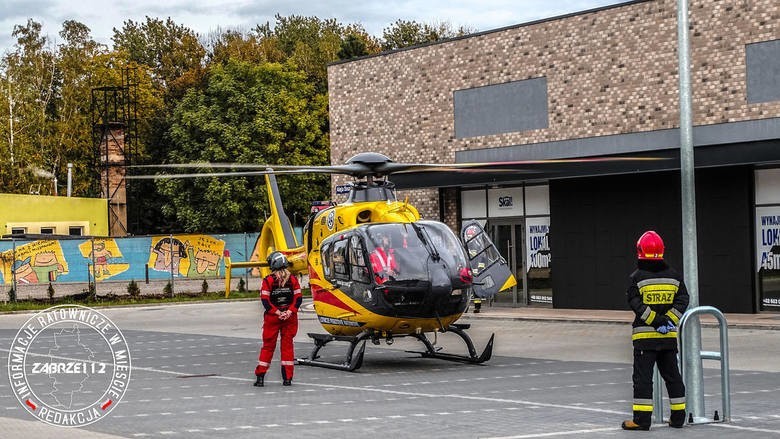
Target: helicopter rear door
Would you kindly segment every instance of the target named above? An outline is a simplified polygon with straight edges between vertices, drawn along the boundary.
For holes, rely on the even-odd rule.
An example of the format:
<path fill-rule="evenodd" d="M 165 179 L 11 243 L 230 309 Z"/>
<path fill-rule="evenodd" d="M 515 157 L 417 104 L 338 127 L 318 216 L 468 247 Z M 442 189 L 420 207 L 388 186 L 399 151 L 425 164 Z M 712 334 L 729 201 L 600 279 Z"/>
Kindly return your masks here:
<path fill-rule="evenodd" d="M 517 283 L 507 262 L 501 255 L 480 224 L 474 220 L 464 223 L 461 232 L 461 239 L 464 245 L 472 273 L 474 277 L 474 295 L 481 298 L 490 298 L 499 292 L 512 287 Z"/>

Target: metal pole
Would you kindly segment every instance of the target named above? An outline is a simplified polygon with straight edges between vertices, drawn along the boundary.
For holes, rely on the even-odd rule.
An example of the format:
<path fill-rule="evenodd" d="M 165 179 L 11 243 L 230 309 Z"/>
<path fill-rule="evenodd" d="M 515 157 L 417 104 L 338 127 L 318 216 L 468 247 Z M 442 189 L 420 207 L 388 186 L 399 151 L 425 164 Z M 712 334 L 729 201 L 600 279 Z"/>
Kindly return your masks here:
<path fill-rule="evenodd" d="M 171 293 L 171 297 L 174 297 L 174 257 L 173 240 L 173 236 L 171 233 L 169 236 L 169 248 L 171 261 L 170 272 Z"/>
<path fill-rule="evenodd" d="M 73 164 L 68 162 L 67 167 L 67 197 L 71 197 L 72 193 L 72 174 Z"/>
<path fill-rule="evenodd" d="M 244 255 L 246 261 L 249 261 L 251 259 L 251 255 L 248 254 L 248 245 L 247 240 L 248 236 L 246 232 L 244 232 Z M 250 290 L 249 285 L 249 274 L 251 269 L 250 268 L 246 268 L 244 273 L 245 283 L 246 290 L 249 291 Z"/>
<path fill-rule="evenodd" d="M 679 78 L 680 136 L 682 211 L 683 255 L 684 276 L 690 298 L 689 307 L 694 308 L 699 306 L 698 281 L 697 231 L 695 195 L 695 169 L 693 145 L 692 95 L 690 77 L 688 6 L 688 0 L 678 0 L 678 44 Z M 701 327 L 698 319 L 691 322 L 690 329 L 687 333 L 690 347 L 682 361 L 686 363 L 686 368 L 690 373 L 686 374 L 687 402 L 688 411 L 694 415 L 694 422 L 704 417 L 704 406 L 702 360 L 698 354 L 701 350 Z"/>
<path fill-rule="evenodd" d="M 12 236 L 12 246 L 13 244 L 12 258 L 13 258 L 11 267 L 12 269 L 12 287 L 14 292 L 15 298 L 18 298 L 18 288 L 16 274 L 16 269 L 14 268 L 16 260 L 16 245 L 15 240 Z"/>
<path fill-rule="evenodd" d="M 94 238 L 90 238 L 91 248 L 91 255 L 92 265 L 90 268 L 93 281 L 94 279 L 93 287 L 94 285 L 93 292 L 93 297 L 94 299 L 97 295 L 97 277 L 95 274 L 95 267 L 96 269 L 95 260 L 95 255 Z"/>

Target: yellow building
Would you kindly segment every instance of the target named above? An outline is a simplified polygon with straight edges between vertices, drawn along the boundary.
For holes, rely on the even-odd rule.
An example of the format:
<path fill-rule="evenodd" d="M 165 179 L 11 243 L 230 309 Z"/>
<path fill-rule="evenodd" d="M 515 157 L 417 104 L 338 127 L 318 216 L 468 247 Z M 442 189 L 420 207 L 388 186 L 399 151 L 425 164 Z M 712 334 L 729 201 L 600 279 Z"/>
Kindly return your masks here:
<path fill-rule="evenodd" d="M 0 227 L 3 235 L 18 234 L 36 234 L 108 236 L 109 231 L 108 218 L 108 200 L 95 198 L 65 197 L 38 195 L 10 194 L 0 194 Z"/>

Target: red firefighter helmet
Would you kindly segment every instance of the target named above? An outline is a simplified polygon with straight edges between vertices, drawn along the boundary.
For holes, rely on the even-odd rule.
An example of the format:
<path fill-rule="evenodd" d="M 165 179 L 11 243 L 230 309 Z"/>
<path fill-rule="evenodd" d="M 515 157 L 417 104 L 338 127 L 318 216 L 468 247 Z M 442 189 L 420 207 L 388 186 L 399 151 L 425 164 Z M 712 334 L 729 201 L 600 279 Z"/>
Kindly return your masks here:
<path fill-rule="evenodd" d="M 663 260 L 664 252 L 664 244 L 662 239 L 659 234 L 652 230 L 644 232 L 637 242 L 636 246 L 638 259 L 643 260 Z"/>

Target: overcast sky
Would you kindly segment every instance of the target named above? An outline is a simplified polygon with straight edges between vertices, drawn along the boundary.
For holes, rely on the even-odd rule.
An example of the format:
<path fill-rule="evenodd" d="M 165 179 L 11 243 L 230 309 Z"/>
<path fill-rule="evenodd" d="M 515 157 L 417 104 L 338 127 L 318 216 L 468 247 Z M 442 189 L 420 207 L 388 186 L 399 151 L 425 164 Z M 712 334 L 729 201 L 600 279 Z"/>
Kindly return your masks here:
<path fill-rule="evenodd" d="M 202 35 L 222 28 L 252 30 L 257 23 L 274 22 L 274 14 L 312 16 L 323 18 L 334 18 L 343 24 L 360 23 L 372 36 L 381 37 L 383 29 L 399 19 L 431 24 L 447 22 L 454 28 L 461 26 L 482 31 L 624 2 L 625 0 L 410 0 L 235 0 L 218 1 L 205 0 L 0 0 L 0 53 L 7 52 L 15 42 L 11 35 L 15 25 L 23 25 L 31 18 L 43 24 L 43 32 L 56 40 L 64 20 L 73 19 L 88 26 L 95 41 L 110 45 L 114 27 L 120 28 L 125 20 L 143 22 L 147 16 L 163 19 L 170 17 L 178 24 L 188 27 Z"/>

